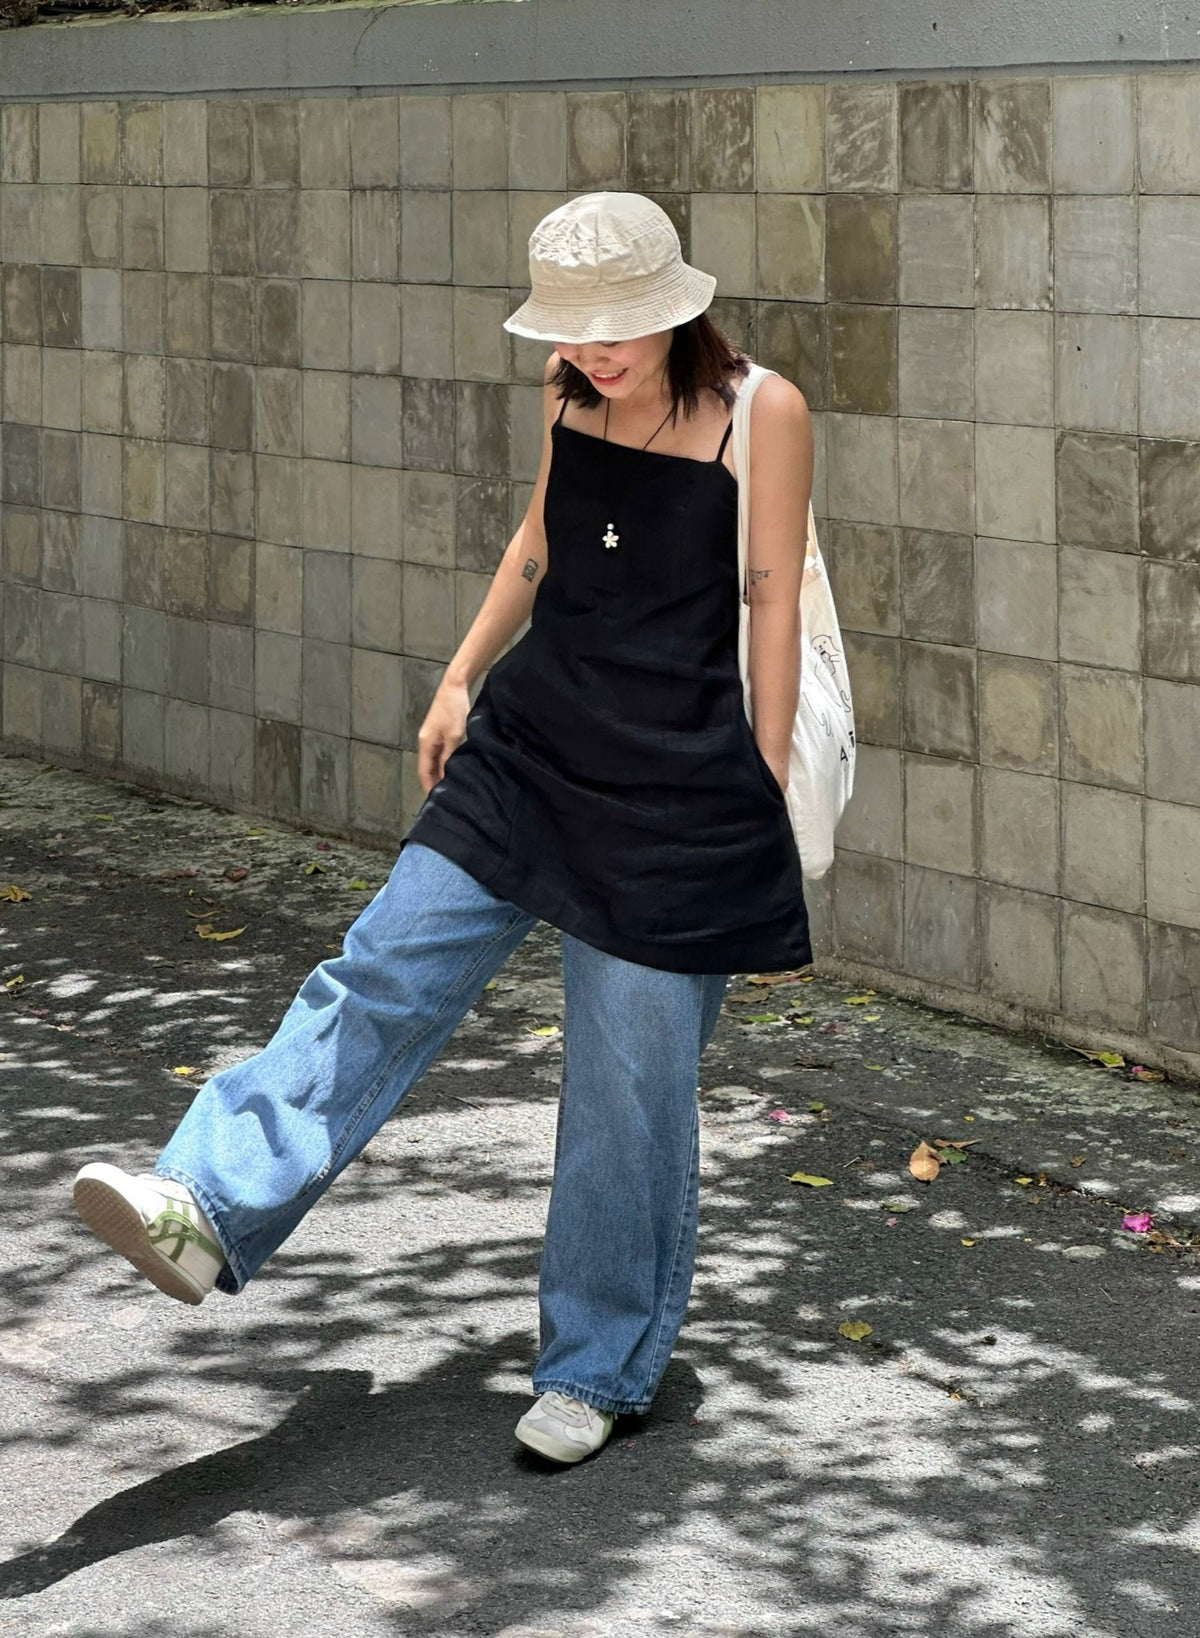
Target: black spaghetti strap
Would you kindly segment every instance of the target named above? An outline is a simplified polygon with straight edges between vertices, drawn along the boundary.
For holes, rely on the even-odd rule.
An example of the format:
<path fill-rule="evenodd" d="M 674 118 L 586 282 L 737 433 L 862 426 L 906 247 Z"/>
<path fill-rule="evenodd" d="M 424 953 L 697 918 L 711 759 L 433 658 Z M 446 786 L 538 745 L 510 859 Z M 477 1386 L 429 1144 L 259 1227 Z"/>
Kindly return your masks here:
<path fill-rule="evenodd" d="M 564 395 L 559 412 L 555 419 L 557 424 L 561 421 L 569 400 L 567 396 Z"/>
<path fill-rule="evenodd" d="M 727 426 L 717 453 L 716 459 L 717 463 L 721 461 L 728 441 L 732 431 L 732 416 Z"/>

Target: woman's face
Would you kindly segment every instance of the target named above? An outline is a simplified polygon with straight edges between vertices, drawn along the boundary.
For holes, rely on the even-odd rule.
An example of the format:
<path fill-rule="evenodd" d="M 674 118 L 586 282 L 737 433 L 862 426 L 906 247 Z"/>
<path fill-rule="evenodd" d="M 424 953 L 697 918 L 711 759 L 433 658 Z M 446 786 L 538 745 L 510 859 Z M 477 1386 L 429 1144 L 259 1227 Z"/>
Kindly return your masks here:
<path fill-rule="evenodd" d="M 673 331 L 666 330 L 630 340 L 612 342 L 556 343 L 557 353 L 587 376 L 598 392 L 610 399 L 628 398 L 651 383 L 657 393 L 663 367 L 670 349 Z"/>

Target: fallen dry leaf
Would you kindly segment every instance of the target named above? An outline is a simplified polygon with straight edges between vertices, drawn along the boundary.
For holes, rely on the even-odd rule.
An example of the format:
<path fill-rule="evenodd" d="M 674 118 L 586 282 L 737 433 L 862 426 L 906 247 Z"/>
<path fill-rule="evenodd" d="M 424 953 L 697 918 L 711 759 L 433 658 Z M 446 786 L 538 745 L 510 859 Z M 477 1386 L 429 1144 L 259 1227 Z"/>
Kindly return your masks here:
<path fill-rule="evenodd" d="M 910 1158 L 909 1167 L 910 1173 L 920 1181 L 931 1182 L 938 1177 L 941 1167 L 941 1161 L 935 1149 L 922 1140 Z"/>
<path fill-rule="evenodd" d="M 837 1328 L 838 1334 L 850 1340 L 860 1341 L 873 1334 L 873 1327 L 864 1320 L 843 1321 Z"/>
<path fill-rule="evenodd" d="M 239 937 L 247 928 L 248 923 L 234 930 L 217 931 L 207 922 L 197 923 L 196 932 L 203 939 L 211 941 L 226 941 Z"/>
<path fill-rule="evenodd" d="M 530 1027 L 528 1032 L 536 1036 L 551 1036 L 559 1033 L 559 1027 L 554 1025 L 546 1025 L 548 1026 Z"/>
<path fill-rule="evenodd" d="M 959 1241 L 963 1247 L 969 1248 L 974 1247 L 977 1243 L 976 1239 L 964 1238 Z"/>
<path fill-rule="evenodd" d="M 14 990 L 24 985 L 25 979 L 24 974 L 18 974 L 6 981 L 4 987 L 9 990 Z"/>
<path fill-rule="evenodd" d="M 248 876 L 249 872 L 246 867 L 231 867 L 224 872 L 224 879 L 233 882 L 239 882 L 243 880 Z"/>
<path fill-rule="evenodd" d="M 746 975 L 746 982 L 757 985 L 770 985 L 800 981 L 808 981 L 812 975 L 804 975 L 798 969 L 777 974 L 764 974 Z"/>
<path fill-rule="evenodd" d="M 1098 1052 L 1074 1047 L 1070 1048 L 1094 1063 L 1100 1063 L 1107 1067 L 1118 1067 L 1123 1065 L 1125 1061 L 1121 1054 L 1113 1051 L 1104 1051 Z"/>
<path fill-rule="evenodd" d="M 1132 1078 L 1142 1081 L 1155 1082 L 1160 1082 L 1166 1079 L 1165 1073 L 1161 1070 L 1138 1064 L 1131 1067 L 1130 1073 Z"/>
<path fill-rule="evenodd" d="M 173 1072 L 176 1076 L 187 1077 L 197 1073 L 194 1066 L 181 1065 L 174 1068 Z"/>
<path fill-rule="evenodd" d="M 348 886 L 351 890 L 362 891 L 370 891 L 370 884 L 365 878 L 357 877 L 348 882 Z"/>
<path fill-rule="evenodd" d="M 326 873 L 327 867 L 318 861 L 313 860 L 304 866 L 304 873 L 307 875 L 312 875 L 316 873 Z"/>
<path fill-rule="evenodd" d="M 800 1184 L 816 1188 L 833 1185 L 833 1180 L 828 1178 L 799 1171 L 789 1176 L 788 1181 L 795 1184 Z"/>
<path fill-rule="evenodd" d="M 10 884 L 0 888 L 0 900 L 16 903 L 27 901 L 32 898 L 32 893 L 16 884 Z"/>
<path fill-rule="evenodd" d="M 845 1004 L 852 1005 L 864 1005 L 869 1004 L 876 994 L 872 989 L 862 993 L 849 996 L 843 998 Z"/>

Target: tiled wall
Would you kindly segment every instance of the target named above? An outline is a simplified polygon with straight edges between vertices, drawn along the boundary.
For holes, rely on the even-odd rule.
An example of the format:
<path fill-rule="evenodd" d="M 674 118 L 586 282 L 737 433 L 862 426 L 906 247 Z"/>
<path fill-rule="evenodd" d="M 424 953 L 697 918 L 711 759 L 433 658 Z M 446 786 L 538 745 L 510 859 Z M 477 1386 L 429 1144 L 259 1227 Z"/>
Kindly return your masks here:
<path fill-rule="evenodd" d="M 367 837 L 396 839 L 419 803 L 414 737 L 444 664 L 470 623 L 529 494 L 538 454 L 541 347 L 508 337 L 500 322 L 524 294 L 527 234 L 544 213 L 575 191 L 626 186 L 660 198 L 696 262 L 719 276 L 718 321 L 806 392 L 817 433 L 815 509 L 848 639 L 861 740 L 857 786 L 832 879 L 811 895 L 820 948 L 924 981 L 1198 1051 L 1200 970 L 1200 73 L 1152 72 L 896 82 L 876 78 L 711 88 L 12 104 L 1 115 L 3 743 Z"/>

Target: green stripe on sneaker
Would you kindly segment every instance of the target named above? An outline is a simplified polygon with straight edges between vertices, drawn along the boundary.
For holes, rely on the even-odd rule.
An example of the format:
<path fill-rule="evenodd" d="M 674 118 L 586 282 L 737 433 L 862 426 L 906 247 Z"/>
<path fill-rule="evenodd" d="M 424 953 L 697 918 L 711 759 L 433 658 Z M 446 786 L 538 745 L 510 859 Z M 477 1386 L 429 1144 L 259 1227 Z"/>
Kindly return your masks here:
<path fill-rule="evenodd" d="M 220 1246 L 203 1234 L 180 1207 L 168 1207 L 158 1214 L 147 1226 L 148 1239 L 157 1249 L 163 1241 L 175 1238 L 178 1242 L 173 1251 L 160 1253 L 173 1262 L 177 1262 L 187 1244 L 195 1245 L 221 1264 L 225 1261 L 224 1253 Z"/>

